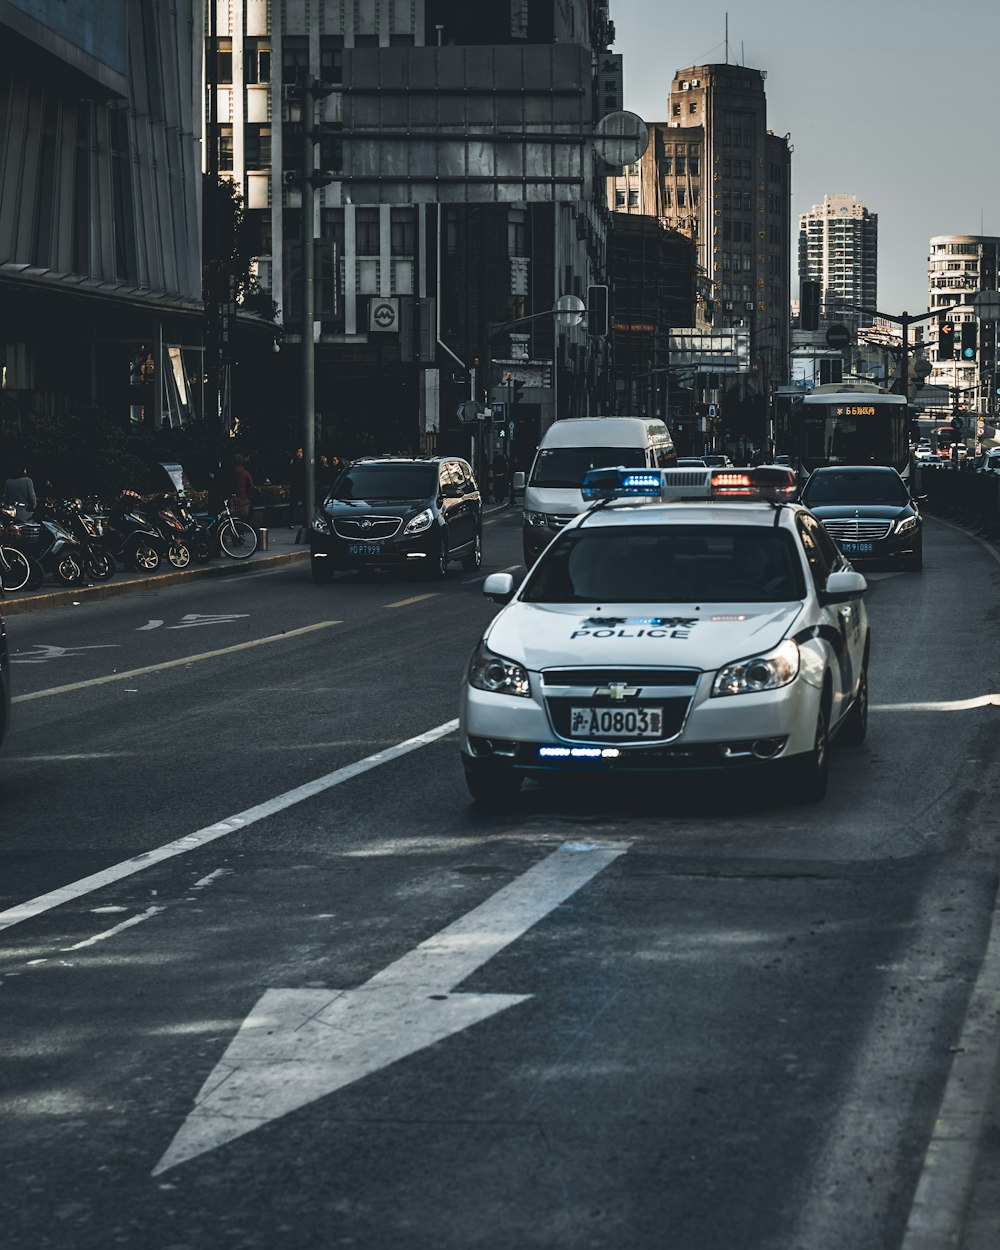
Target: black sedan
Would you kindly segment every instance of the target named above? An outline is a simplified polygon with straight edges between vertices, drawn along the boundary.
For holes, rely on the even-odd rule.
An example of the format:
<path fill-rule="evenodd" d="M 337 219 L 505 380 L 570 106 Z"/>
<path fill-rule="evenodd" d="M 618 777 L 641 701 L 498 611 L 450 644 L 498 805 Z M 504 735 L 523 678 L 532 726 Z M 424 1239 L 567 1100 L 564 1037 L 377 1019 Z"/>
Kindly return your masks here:
<path fill-rule="evenodd" d="M 879 466 L 830 466 L 815 469 L 802 491 L 801 502 L 820 519 L 843 553 L 852 563 L 879 562 L 897 564 L 911 571 L 922 568 L 922 518 L 906 484 L 894 468 Z"/>
<path fill-rule="evenodd" d="M 464 569 L 474 572 L 481 564 L 482 500 L 472 469 L 466 461 L 455 457 L 423 458 L 378 457 L 356 460 L 338 477 L 312 521 L 309 534 L 313 578 L 319 582 L 331 582 L 335 571 L 364 570 L 374 567 L 414 568 L 429 576 L 443 578 L 451 561 L 460 560 Z"/>

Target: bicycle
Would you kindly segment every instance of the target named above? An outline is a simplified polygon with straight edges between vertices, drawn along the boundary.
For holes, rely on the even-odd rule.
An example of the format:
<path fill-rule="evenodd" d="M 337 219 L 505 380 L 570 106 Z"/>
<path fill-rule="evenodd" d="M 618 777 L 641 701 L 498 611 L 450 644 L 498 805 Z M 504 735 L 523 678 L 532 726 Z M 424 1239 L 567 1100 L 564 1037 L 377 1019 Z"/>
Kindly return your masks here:
<path fill-rule="evenodd" d="M 233 559 L 245 559 L 253 554 L 258 544 L 258 535 L 256 530 L 246 522 L 232 516 L 228 501 L 223 506 L 212 527 L 212 533 L 216 544 L 223 554 Z"/>
<path fill-rule="evenodd" d="M 26 555 L 14 547 L 3 544 L 0 548 L 0 583 L 4 591 L 14 591 L 22 589 L 31 580 L 32 574 L 31 566 Z M 13 506 L 4 505 L 0 511 L 0 539 L 19 536 L 20 531 L 14 522 L 16 511 Z"/>

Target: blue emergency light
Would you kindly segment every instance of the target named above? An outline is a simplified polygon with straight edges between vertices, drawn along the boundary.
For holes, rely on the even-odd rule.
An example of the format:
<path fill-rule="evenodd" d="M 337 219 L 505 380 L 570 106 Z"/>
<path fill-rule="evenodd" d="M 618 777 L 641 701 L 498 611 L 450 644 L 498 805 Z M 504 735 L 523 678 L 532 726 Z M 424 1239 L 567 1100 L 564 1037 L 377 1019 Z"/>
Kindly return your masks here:
<path fill-rule="evenodd" d="M 584 499 L 591 501 L 603 499 L 634 498 L 660 499 L 662 489 L 662 474 L 657 471 L 627 469 L 620 466 L 613 468 L 592 469 L 585 474 L 581 488 Z"/>

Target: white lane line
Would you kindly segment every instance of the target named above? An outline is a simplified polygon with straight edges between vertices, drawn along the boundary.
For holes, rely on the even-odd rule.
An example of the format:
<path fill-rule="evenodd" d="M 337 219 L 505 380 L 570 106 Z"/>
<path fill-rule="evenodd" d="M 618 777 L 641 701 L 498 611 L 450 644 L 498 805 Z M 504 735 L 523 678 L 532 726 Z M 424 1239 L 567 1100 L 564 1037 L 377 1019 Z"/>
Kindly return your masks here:
<path fill-rule="evenodd" d="M 228 1142 L 526 1000 L 530 995 L 453 991 L 475 971 L 522 936 L 628 850 L 628 842 L 576 843 L 563 845 L 466 914 L 382 970 L 357 989 L 270 989 L 258 1002 L 203 1085 L 192 1110 L 152 1173 L 156 1175 Z"/>
<path fill-rule="evenodd" d="M 459 722 L 455 719 L 304 784 L 207 827 L 96 873 L 0 912 L 0 930 L 6 929 L 135 874 L 151 866 L 200 847 L 247 827 L 364 773 L 447 736 L 457 729 Z"/>
<path fill-rule="evenodd" d="M 121 932 L 137 925 L 166 909 L 162 906 L 153 906 L 142 913 L 132 917 L 109 929 L 66 948 L 61 948 L 62 952 L 76 951 L 109 939 Z"/>
<path fill-rule="evenodd" d="M 462 584 L 470 584 L 484 581 L 487 574 L 481 573 L 475 577 L 463 580 Z M 513 573 L 523 567 L 519 563 L 496 571 L 504 573 Z"/>
<path fill-rule="evenodd" d="M 966 711 L 989 706 L 1000 706 L 1000 693 L 993 693 L 961 700 L 943 701 L 926 701 L 871 705 L 869 711 L 874 712 L 949 712 Z"/>
<path fill-rule="evenodd" d="M 991 1095 L 1000 1066 L 1000 1044 L 997 1029 L 997 1005 L 1000 1000 L 1000 904 L 994 910 L 986 952 L 972 995 L 918 1183 L 900 1250 L 934 1250 L 958 1245 L 966 1218 L 991 1105 Z"/>
<path fill-rule="evenodd" d="M 382 605 L 388 609 L 394 609 L 412 605 L 436 597 L 438 592 L 431 592 L 418 595 L 388 604 Z"/>
<path fill-rule="evenodd" d="M 337 625 L 343 622 L 335 619 L 287 631 L 280 634 L 251 640 L 226 647 L 128 671 L 117 673 L 56 687 L 14 696 L 10 702 L 20 703 L 129 679 L 251 649 L 301 636 Z"/>

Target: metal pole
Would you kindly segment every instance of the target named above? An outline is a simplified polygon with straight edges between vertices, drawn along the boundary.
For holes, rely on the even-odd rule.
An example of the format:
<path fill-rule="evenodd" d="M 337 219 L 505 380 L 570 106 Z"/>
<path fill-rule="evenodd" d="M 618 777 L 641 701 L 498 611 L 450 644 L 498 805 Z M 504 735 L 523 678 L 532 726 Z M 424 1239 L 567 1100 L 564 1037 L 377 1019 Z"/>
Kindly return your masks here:
<path fill-rule="evenodd" d="M 303 149 L 302 156 L 302 220 L 301 225 L 302 271 L 302 440 L 305 471 L 303 510 L 303 530 L 307 533 L 315 507 L 315 367 L 314 330 L 315 308 L 314 275 L 314 119 L 315 105 L 314 79 L 310 76 L 302 82 Z"/>

